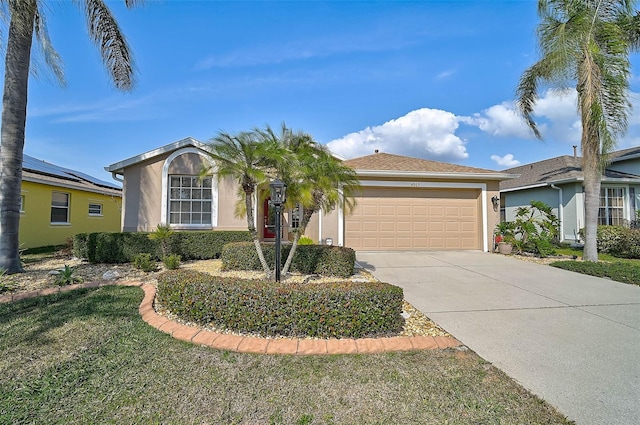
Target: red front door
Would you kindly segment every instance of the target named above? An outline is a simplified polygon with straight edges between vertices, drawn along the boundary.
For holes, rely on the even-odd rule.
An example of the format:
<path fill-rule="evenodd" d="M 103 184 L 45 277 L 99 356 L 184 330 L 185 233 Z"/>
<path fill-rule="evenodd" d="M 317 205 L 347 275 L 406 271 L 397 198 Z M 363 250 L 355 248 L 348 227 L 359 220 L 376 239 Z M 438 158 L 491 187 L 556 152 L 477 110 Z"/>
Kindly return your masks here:
<path fill-rule="evenodd" d="M 271 208 L 269 204 L 270 198 L 266 198 L 264 202 L 263 207 L 263 239 L 274 239 L 276 235 L 275 232 L 275 208 Z"/>

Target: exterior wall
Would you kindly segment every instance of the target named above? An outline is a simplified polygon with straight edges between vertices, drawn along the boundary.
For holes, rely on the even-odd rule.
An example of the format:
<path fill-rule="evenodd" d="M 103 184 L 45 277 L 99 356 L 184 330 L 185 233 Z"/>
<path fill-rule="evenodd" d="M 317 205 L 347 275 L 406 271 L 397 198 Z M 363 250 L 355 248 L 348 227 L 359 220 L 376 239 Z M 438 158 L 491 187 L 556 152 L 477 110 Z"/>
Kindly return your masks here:
<path fill-rule="evenodd" d="M 66 243 L 67 239 L 78 233 L 87 232 L 116 232 L 120 230 L 120 213 L 122 201 L 121 197 L 78 190 L 31 182 L 23 180 L 22 184 L 21 193 L 24 197 L 23 211 L 20 218 L 19 239 L 22 248 L 30 248 L 53 245 L 61 245 Z M 51 224 L 51 214 L 52 192 L 68 193 L 70 197 L 69 224 Z M 88 210 L 89 203 L 102 204 L 102 216 L 90 216 Z"/>
<path fill-rule="evenodd" d="M 129 167 L 124 171 L 124 195 L 125 203 L 122 219 L 122 231 L 153 231 L 162 221 L 162 204 L 164 192 L 162 181 L 166 162 L 171 155 L 167 154 Z M 212 227 L 219 230 L 247 230 L 246 219 L 235 217 L 235 209 L 238 198 L 236 184 L 228 178 L 218 183 L 214 179 L 214 192 L 217 184 L 217 205 L 213 205 L 217 215 L 217 226 Z M 204 157 L 195 153 L 187 151 L 185 153 L 173 158 L 166 168 L 167 175 L 175 174 L 192 175 L 197 175 L 205 164 Z"/>
<path fill-rule="evenodd" d="M 137 164 L 126 169 L 124 175 L 123 195 L 125 200 L 123 212 L 122 227 L 122 231 L 152 231 L 161 221 L 162 178 L 162 172 L 163 164 L 165 157 L 158 160 Z"/>
<path fill-rule="evenodd" d="M 562 219 L 561 225 L 563 234 L 561 240 L 566 241 L 572 241 L 576 242 L 580 240 L 579 232 L 584 226 L 584 219 L 582 185 L 578 182 L 573 184 L 561 186 L 563 189 L 563 201 L 564 205 L 561 219 Z"/>
<path fill-rule="evenodd" d="M 636 158 L 623 161 L 611 163 L 607 168 L 613 170 L 624 172 L 637 175 L 640 175 L 640 158 Z"/>

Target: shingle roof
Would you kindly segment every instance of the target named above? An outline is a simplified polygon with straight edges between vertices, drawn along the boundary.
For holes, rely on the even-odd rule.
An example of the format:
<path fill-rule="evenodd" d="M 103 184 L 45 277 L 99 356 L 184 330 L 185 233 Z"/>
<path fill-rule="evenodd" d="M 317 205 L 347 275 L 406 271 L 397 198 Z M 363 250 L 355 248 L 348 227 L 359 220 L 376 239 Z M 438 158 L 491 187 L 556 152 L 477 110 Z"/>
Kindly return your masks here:
<path fill-rule="evenodd" d="M 504 172 L 512 174 L 520 174 L 519 178 L 500 182 L 500 190 L 517 188 L 548 184 L 564 181 L 580 181 L 583 177 L 583 173 L 581 167 L 582 158 L 565 155 L 504 170 Z M 640 179 L 640 176 L 623 172 L 607 169 L 604 174 L 604 177 L 615 179 Z M 612 157 L 614 155 L 625 151 L 612 152 Z M 626 151 L 636 150 L 640 152 L 640 148 L 634 148 Z"/>
<path fill-rule="evenodd" d="M 479 173 L 494 174 L 498 172 L 486 169 L 465 166 L 404 156 L 386 153 L 375 153 L 375 154 L 347 160 L 342 163 L 356 170 L 381 171 L 410 172 L 414 172 L 455 173 Z"/>
<path fill-rule="evenodd" d="M 610 155 L 610 161 L 615 162 L 620 161 L 637 157 L 640 157 L 640 146 L 636 146 L 638 147 L 634 147 L 626 149 L 613 152 Z"/>

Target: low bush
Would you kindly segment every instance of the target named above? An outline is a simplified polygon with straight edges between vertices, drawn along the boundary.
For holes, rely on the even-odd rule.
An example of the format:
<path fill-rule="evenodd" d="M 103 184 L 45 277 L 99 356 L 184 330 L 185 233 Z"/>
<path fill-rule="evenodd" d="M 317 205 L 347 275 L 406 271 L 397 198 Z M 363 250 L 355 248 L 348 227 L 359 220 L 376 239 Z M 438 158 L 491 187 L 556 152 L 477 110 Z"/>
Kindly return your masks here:
<path fill-rule="evenodd" d="M 621 261 L 617 262 L 602 262 L 558 261 L 550 264 L 551 266 L 584 274 L 600 277 L 605 277 L 620 282 L 640 285 L 640 263 L 626 262 Z"/>
<path fill-rule="evenodd" d="M 358 338 L 397 335 L 403 328 L 402 308 L 403 292 L 399 287 L 379 282 L 345 282 L 290 284 L 261 280 L 243 280 L 218 277 L 191 270 L 164 271 L 159 277 L 157 299 L 164 307 L 185 320 L 204 324 L 211 323 L 218 327 L 244 333 L 255 333 L 265 336 L 337 338 Z"/>
<path fill-rule="evenodd" d="M 298 245 L 290 270 L 306 274 L 319 274 L 327 276 L 349 277 L 353 274 L 355 262 L 355 252 L 350 248 L 322 245 Z M 223 248 L 221 257 L 224 270 L 262 270 L 254 244 L 250 242 L 230 243 Z M 263 243 L 262 248 L 267 263 L 271 265 L 275 264 L 275 245 Z M 284 265 L 290 249 L 290 245 L 283 245 L 281 251 L 281 260 Z"/>
<path fill-rule="evenodd" d="M 132 262 L 135 256 L 141 253 L 149 254 L 158 261 L 162 256 L 161 240 L 151 240 L 148 232 L 124 232 L 112 233 L 98 232 L 96 233 L 79 233 L 74 236 L 73 245 L 73 252 L 76 257 L 86 259 L 92 263 L 119 263 Z M 229 242 L 246 241 L 251 240 L 248 231 L 188 231 L 180 232 L 176 231 L 166 238 L 165 251 L 180 255 L 183 260 L 200 259 L 212 259 L 220 257 L 223 246 Z"/>
<path fill-rule="evenodd" d="M 180 266 L 181 260 L 181 256 L 174 254 L 172 254 L 167 256 L 162 259 L 164 266 L 169 270 L 174 270 L 179 268 Z"/>
<path fill-rule="evenodd" d="M 301 245 L 312 245 L 314 244 L 313 240 L 310 237 L 303 235 L 299 237 L 298 244 Z"/>
<path fill-rule="evenodd" d="M 640 229 L 621 226 L 614 226 L 602 225 L 597 227 L 597 247 L 599 253 L 607 253 L 617 257 L 636 259 L 640 259 Z M 580 235 L 584 240 L 584 229 L 580 229 Z"/>
<path fill-rule="evenodd" d="M 151 255 L 146 253 L 142 253 L 135 256 L 133 261 L 134 267 L 141 270 L 145 272 L 152 272 L 157 270 L 157 265 L 154 259 L 152 259 Z"/>

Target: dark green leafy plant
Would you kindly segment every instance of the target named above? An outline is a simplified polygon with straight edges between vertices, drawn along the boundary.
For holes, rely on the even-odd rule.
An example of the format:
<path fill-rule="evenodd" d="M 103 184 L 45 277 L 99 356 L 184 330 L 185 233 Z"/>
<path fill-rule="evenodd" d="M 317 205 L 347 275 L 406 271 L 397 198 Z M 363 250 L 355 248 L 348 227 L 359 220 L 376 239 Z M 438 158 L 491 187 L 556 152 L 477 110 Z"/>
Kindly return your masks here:
<path fill-rule="evenodd" d="M 81 282 L 82 278 L 74 275 L 76 270 L 75 268 L 69 266 L 65 264 L 64 269 L 60 270 L 56 278 L 56 284 L 60 286 L 70 285 L 72 284 Z"/>
<path fill-rule="evenodd" d="M 135 256 L 134 261 L 134 267 L 148 273 L 149 272 L 155 272 L 158 268 L 156 262 L 152 259 L 150 254 L 142 253 Z"/>
<path fill-rule="evenodd" d="M 403 291 L 399 287 L 379 282 L 341 282 L 293 284 L 280 283 L 269 280 L 249 280 L 222 278 L 191 270 L 166 271 L 158 278 L 158 301 L 172 312 L 185 320 L 201 323 L 212 323 L 219 327 L 239 332 L 256 333 L 265 336 L 274 336 L 334 338 L 355 338 L 396 335 L 401 331 L 404 323 L 401 315 L 402 309 Z"/>
<path fill-rule="evenodd" d="M 519 207 L 516 211 L 516 217 L 513 223 L 514 228 L 513 232 L 515 236 L 514 245 L 518 251 L 532 252 L 542 257 L 546 257 L 554 253 L 554 243 L 557 239 L 558 235 L 559 220 L 552 211 L 551 207 L 543 202 L 532 200 L 529 206 Z"/>
<path fill-rule="evenodd" d="M 323 245 L 304 245 L 298 247 L 292 262 L 292 271 L 308 274 L 319 274 L 327 276 L 349 277 L 353 274 L 355 263 L 355 251 L 349 248 Z M 221 257 L 224 270 L 260 270 L 261 266 L 253 244 L 242 242 L 228 244 L 224 247 Z M 270 264 L 275 264 L 275 246 L 271 244 L 262 244 L 262 249 L 266 261 Z M 291 247 L 285 244 L 282 248 L 282 257 L 283 261 L 287 256 Z"/>
<path fill-rule="evenodd" d="M 165 267 L 169 270 L 174 270 L 179 268 L 181 263 L 181 258 L 180 256 L 175 254 L 171 254 L 163 258 L 163 263 Z"/>

